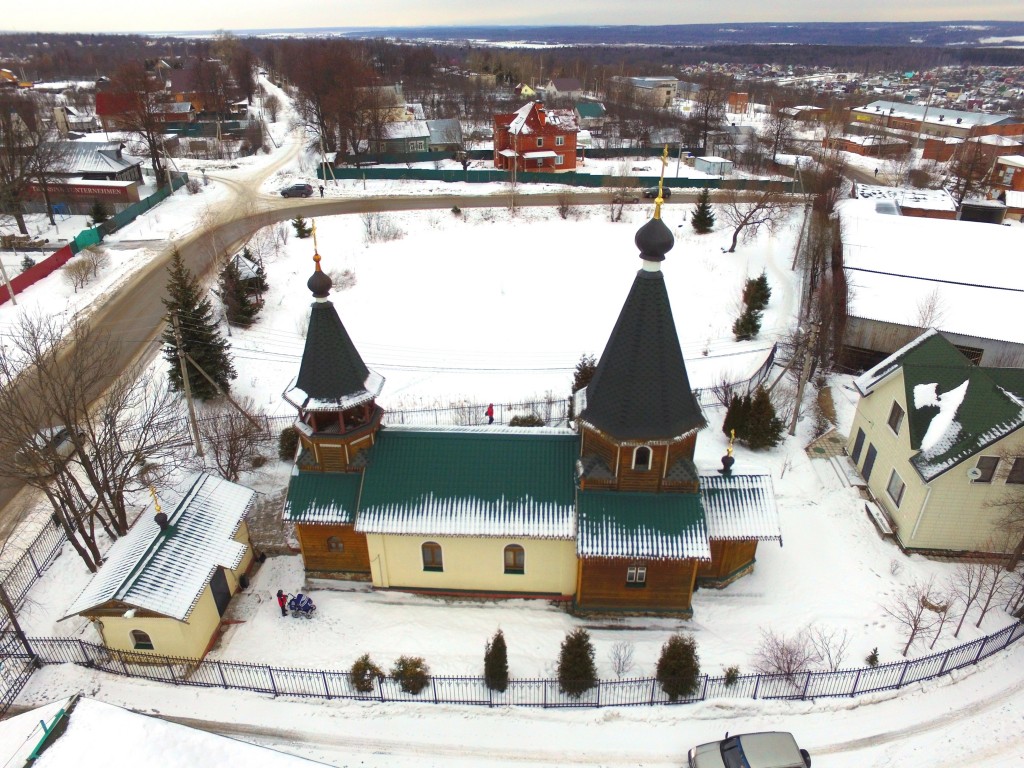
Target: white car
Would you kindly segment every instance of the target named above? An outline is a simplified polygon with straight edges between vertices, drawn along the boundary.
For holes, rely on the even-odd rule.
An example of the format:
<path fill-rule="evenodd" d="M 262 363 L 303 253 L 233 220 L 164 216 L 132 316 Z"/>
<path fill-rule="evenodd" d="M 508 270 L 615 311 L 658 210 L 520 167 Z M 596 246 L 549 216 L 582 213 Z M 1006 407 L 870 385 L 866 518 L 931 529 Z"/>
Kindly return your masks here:
<path fill-rule="evenodd" d="M 792 734 L 787 732 L 759 732 L 732 736 L 726 734 L 726 738 L 720 741 L 706 743 L 690 749 L 688 755 L 688 768 L 811 768 L 811 758 L 807 751 L 799 748 Z"/>
<path fill-rule="evenodd" d="M 58 462 L 62 462 L 72 456 L 76 449 L 71 431 L 66 426 L 55 426 L 45 428 L 36 433 L 34 440 L 34 451 L 20 453 L 20 457 L 29 463 L 37 453 L 55 458 Z M 84 432 L 79 432 L 79 439 L 84 439 Z"/>

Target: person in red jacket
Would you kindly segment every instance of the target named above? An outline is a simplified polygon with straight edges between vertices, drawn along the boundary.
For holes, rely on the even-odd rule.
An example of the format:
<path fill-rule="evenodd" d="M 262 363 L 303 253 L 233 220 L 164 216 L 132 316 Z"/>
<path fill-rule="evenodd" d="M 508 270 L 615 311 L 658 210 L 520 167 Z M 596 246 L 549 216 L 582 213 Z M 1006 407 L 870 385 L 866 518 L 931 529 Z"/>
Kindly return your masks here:
<path fill-rule="evenodd" d="M 493 404 L 489 404 L 484 414 L 488 417 L 488 424 L 493 424 L 494 420 L 494 408 Z"/>
<path fill-rule="evenodd" d="M 287 616 L 287 612 L 286 608 L 287 598 L 285 594 L 282 590 L 277 590 L 277 601 L 280 608 L 282 617 Z"/>

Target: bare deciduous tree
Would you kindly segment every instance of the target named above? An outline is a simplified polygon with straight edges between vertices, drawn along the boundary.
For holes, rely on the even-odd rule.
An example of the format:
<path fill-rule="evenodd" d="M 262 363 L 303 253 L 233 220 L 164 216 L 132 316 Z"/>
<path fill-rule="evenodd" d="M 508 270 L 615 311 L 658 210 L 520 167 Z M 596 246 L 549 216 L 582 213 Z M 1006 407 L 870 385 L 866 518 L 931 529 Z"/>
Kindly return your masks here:
<path fill-rule="evenodd" d="M 734 190 L 727 190 L 719 200 L 723 218 L 734 228 L 728 253 L 734 253 L 741 236 L 744 242 L 751 241 L 762 228 L 773 231 L 784 222 L 792 207 L 792 203 L 777 185 L 772 185 L 762 191 L 753 193 Z"/>
<path fill-rule="evenodd" d="M 279 97 L 275 94 L 269 94 L 263 101 L 263 106 L 269 117 L 270 121 L 276 123 L 278 119 L 281 103 Z"/>
<path fill-rule="evenodd" d="M 917 311 L 916 324 L 922 328 L 929 328 L 934 327 L 942 322 L 945 312 L 945 306 L 941 294 L 940 289 L 936 287 L 918 302 Z"/>
<path fill-rule="evenodd" d="M 96 536 L 101 531 L 115 539 L 129 530 L 128 495 L 151 485 L 162 485 L 166 474 L 182 465 L 189 438 L 179 399 L 163 384 L 143 375 L 142 367 L 133 364 L 109 384 L 109 371 L 119 369 L 117 342 L 81 322 L 65 327 L 52 319 L 21 318 L 7 344 L 0 348 L 0 478 L 34 487 L 45 495 L 70 542 L 91 571 L 101 562 Z"/>
<path fill-rule="evenodd" d="M 242 471 L 251 468 L 255 459 L 260 455 L 260 442 L 266 430 L 258 427 L 244 414 L 228 403 L 218 402 L 207 407 L 204 417 L 199 423 L 200 435 L 209 449 L 209 455 L 219 475 L 232 482 L 237 482 Z M 258 421 L 259 415 L 252 398 L 241 398 L 238 403 L 242 410 Z"/>
<path fill-rule="evenodd" d="M 71 260 L 63 266 L 63 273 L 67 282 L 71 284 L 76 294 L 80 287 L 81 288 L 88 284 L 93 275 L 93 271 L 92 267 L 84 257 L 80 257 Z"/>
<path fill-rule="evenodd" d="M 811 626 L 808 635 L 811 644 L 820 662 L 826 666 L 829 671 L 836 671 L 841 667 L 852 639 L 846 629 L 841 631 L 821 626 Z"/>
<path fill-rule="evenodd" d="M 757 671 L 764 674 L 781 674 L 790 679 L 797 675 L 811 670 L 820 660 L 816 649 L 811 640 L 810 632 L 806 628 L 791 637 L 776 634 L 770 630 L 761 630 L 761 639 L 754 655 L 754 666 Z"/>
<path fill-rule="evenodd" d="M 1013 586 L 1012 572 L 1005 568 L 1006 559 L 1002 557 L 990 557 L 982 561 L 982 580 L 979 601 L 980 614 L 975 626 L 979 628 L 982 622 L 993 604 L 997 604 L 1008 595 Z"/>
<path fill-rule="evenodd" d="M 959 562 L 951 578 L 950 586 L 953 598 L 962 604 L 962 610 L 959 622 L 953 636 L 958 637 L 964 622 L 971 608 L 978 599 L 982 591 L 984 569 L 982 563 L 975 560 Z"/>
<path fill-rule="evenodd" d="M 629 673 L 633 667 L 634 647 L 633 643 L 626 641 L 615 642 L 609 653 L 609 659 L 616 677 L 621 679 L 625 675 Z"/>
<path fill-rule="evenodd" d="M 165 176 L 163 134 L 165 129 L 164 116 L 165 105 L 169 100 L 163 81 L 149 73 L 141 61 L 130 61 L 120 67 L 111 79 L 111 91 L 121 104 L 116 117 L 116 127 L 138 136 L 145 143 L 157 184 L 161 186 L 168 183 Z"/>
<path fill-rule="evenodd" d="M 935 595 L 934 580 L 930 579 L 923 583 L 916 581 L 894 596 L 888 605 L 882 608 L 907 633 L 907 641 L 901 653 L 905 658 L 911 646 L 919 636 L 928 632 L 936 626 L 934 612 L 929 609 L 928 604 L 935 604 Z"/>

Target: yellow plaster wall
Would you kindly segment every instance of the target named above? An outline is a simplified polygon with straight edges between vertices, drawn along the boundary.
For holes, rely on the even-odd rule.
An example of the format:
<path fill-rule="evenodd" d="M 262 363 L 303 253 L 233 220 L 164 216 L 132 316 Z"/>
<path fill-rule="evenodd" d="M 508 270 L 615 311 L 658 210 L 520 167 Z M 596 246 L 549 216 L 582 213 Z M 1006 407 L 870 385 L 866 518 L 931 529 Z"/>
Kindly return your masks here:
<path fill-rule="evenodd" d="M 986 506 L 987 502 L 1000 499 L 1008 492 L 1024 492 L 1024 487 L 1005 484 L 1010 462 L 1002 460 L 991 483 L 971 482 L 966 472 L 977 464 L 976 456 L 952 468 L 927 484 L 909 462 L 915 453 L 910 446 L 908 415 L 904 419 L 899 435 L 894 435 L 887 422 L 893 401 L 898 401 L 908 414 L 902 371 L 899 371 L 859 402 L 847 445 L 851 458 L 858 428 L 864 429 L 866 437 L 857 467 L 862 471 L 869 444 L 875 444 L 878 454 L 868 485 L 873 495 L 896 523 L 898 540 L 907 548 L 987 551 L 991 549 L 988 543 L 998 532 L 999 509 Z M 1019 455 L 1024 445 L 1024 437 L 1011 435 L 981 452 L 978 456 Z M 898 508 L 886 490 L 891 473 L 894 469 L 906 484 L 904 495 Z"/>
<path fill-rule="evenodd" d="M 168 618 L 131 618 L 104 616 L 100 619 L 102 626 L 100 630 L 104 643 L 108 648 L 144 654 L 197 658 L 202 656 L 219 624 L 220 620 L 211 590 L 207 585 L 187 623 Z M 133 630 L 141 630 L 149 634 L 154 648 L 150 651 L 135 649 L 129 633 Z"/>
<path fill-rule="evenodd" d="M 488 538 L 407 536 L 367 534 L 373 586 L 384 588 L 444 589 L 495 592 L 521 592 L 571 595 L 575 593 L 577 561 L 574 541 Z M 429 540 L 441 545 L 444 571 L 440 572 L 423 571 L 421 545 Z M 522 546 L 525 553 L 525 572 L 521 574 L 504 574 L 504 548 L 512 543 Z"/>

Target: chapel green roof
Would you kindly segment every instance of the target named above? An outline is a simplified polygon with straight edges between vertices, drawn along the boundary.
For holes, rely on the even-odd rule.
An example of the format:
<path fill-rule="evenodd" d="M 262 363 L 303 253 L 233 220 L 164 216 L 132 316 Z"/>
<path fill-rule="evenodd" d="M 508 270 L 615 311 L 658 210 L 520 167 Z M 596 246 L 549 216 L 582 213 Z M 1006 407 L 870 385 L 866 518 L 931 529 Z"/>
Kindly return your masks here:
<path fill-rule="evenodd" d="M 581 491 L 578 496 L 578 523 L 577 552 L 580 557 L 711 560 L 702 495 L 695 493 L 670 493 L 652 494 L 609 491 Z"/>
<path fill-rule="evenodd" d="M 301 472 L 292 476 L 288 491 L 284 514 L 285 519 L 295 522 L 333 524 L 352 524 L 355 520 L 362 473 L 345 473 Z"/>
<path fill-rule="evenodd" d="M 566 430 L 490 428 L 436 430 L 394 427 L 381 430 L 369 455 L 362 492 L 357 530 L 372 533 L 509 536 L 516 535 L 571 539 L 575 531 L 573 517 L 575 496 L 574 465 L 579 449 L 579 436 Z"/>

